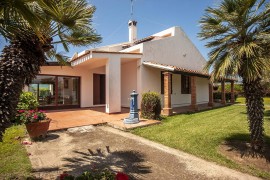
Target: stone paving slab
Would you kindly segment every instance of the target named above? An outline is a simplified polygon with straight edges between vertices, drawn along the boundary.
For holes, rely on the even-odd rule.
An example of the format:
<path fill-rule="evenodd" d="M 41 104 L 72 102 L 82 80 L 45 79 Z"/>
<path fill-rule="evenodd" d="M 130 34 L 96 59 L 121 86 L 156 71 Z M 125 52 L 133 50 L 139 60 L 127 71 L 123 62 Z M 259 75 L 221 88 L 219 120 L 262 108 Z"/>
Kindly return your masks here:
<path fill-rule="evenodd" d="M 149 126 L 154 125 L 160 124 L 161 122 L 162 121 L 154 120 L 140 119 L 140 122 L 135 124 L 124 124 L 123 120 L 119 120 L 108 122 L 107 125 L 111 127 L 125 131 L 131 130 L 137 128 Z"/>

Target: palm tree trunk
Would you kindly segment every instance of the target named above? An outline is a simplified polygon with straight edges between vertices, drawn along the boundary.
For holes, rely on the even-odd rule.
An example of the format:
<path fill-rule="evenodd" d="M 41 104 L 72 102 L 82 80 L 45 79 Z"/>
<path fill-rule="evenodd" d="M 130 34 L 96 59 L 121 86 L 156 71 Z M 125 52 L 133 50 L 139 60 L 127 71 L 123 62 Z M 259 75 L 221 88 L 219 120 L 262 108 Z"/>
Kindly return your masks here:
<path fill-rule="evenodd" d="M 9 45 L 4 48 L 2 53 L 0 57 L 0 103 L 0 141 L 2 138 L 2 134 L 4 131 L 10 124 L 16 113 L 16 109 L 19 97 L 22 90 L 25 85 L 31 83 L 32 79 L 38 74 L 40 70 L 40 66 L 45 62 L 44 53 L 37 38 L 33 37 L 27 38 L 17 38 L 11 41 Z"/>
<path fill-rule="evenodd" d="M 243 80 L 244 92 L 246 100 L 247 113 L 248 117 L 249 127 L 251 142 L 251 149 L 260 151 L 263 149 L 264 143 L 264 130 L 263 126 L 264 114 L 263 90 L 261 83 L 261 79 L 257 79 L 251 82 L 247 82 L 244 78 Z"/>

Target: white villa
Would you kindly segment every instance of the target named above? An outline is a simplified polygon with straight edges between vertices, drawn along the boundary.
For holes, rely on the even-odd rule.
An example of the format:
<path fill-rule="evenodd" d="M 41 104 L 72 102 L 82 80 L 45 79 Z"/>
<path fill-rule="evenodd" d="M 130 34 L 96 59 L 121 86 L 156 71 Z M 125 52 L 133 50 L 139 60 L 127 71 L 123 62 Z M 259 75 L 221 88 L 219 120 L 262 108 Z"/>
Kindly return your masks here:
<path fill-rule="evenodd" d="M 202 104 L 213 105 L 212 85 L 209 80 L 209 74 L 202 72 L 206 61 L 194 45 L 180 27 L 173 27 L 140 40 L 137 40 L 137 32 L 136 21 L 129 21 L 129 42 L 111 45 L 87 50 L 75 54 L 71 60 L 71 67 L 67 66 L 61 66 L 51 63 L 41 68 L 41 72 L 27 89 L 36 93 L 42 108 L 53 109 L 89 107 L 104 106 L 106 113 L 116 113 L 121 112 L 121 107 L 129 107 L 129 102 L 130 94 L 134 89 L 139 95 L 139 105 L 142 93 L 152 91 L 160 93 L 162 98 L 163 115 L 172 115 L 172 109 L 178 107 L 190 107 L 195 109 Z M 224 92 L 222 102 L 225 103 Z M 223 93 L 224 91 L 224 81 L 223 84 Z"/>

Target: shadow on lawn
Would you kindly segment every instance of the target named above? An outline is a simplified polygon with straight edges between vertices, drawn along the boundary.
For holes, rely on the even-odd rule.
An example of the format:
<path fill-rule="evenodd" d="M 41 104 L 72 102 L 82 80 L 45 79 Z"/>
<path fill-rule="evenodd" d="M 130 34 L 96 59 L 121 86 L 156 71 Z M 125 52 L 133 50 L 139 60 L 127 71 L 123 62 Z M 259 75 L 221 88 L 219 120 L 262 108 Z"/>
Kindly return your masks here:
<path fill-rule="evenodd" d="M 143 174 L 151 173 L 151 167 L 143 164 L 145 162 L 145 158 L 143 154 L 136 151 L 119 151 L 111 152 L 109 146 L 105 146 L 107 147 L 103 149 L 96 149 L 94 150 L 88 149 L 88 152 L 76 151 L 72 152 L 76 154 L 74 158 L 66 158 L 64 159 L 67 163 L 63 166 L 68 169 L 67 174 L 78 175 L 88 170 L 101 170 L 107 168 L 114 172 L 123 172 L 129 175 L 133 179 L 141 179 L 143 176 Z"/>
<path fill-rule="evenodd" d="M 250 141 L 250 139 L 249 134 L 242 134 L 238 133 L 240 134 L 234 134 L 224 140 L 226 140 L 225 144 L 230 148 L 226 151 L 235 151 L 243 157 L 262 158 L 266 160 L 268 162 L 270 162 L 270 138 L 269 136 L 265 136 L 265 147 L 262 153 L 251 149 L 249 141 Z"/>

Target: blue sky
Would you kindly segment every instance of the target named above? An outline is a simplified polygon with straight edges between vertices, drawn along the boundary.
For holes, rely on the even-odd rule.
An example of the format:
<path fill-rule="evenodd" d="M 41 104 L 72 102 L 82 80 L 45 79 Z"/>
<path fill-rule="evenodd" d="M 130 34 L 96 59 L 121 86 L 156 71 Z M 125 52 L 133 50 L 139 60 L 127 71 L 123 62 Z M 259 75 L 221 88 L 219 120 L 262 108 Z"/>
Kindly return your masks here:
<path fill-rule="evenodd" d="M 205 58 L 207 58 L 208 49 L 204 47 L 206 42 L 198 39 L 197 34 L 200 30 L 199 24 L 198 22 L 203 15 L 205 9 L 209 6 L 213 6 L 220 0 L 134 0 L 134 18 L 138 23 L 138 39 L 143 38 L 168 28 L 175 26 L 179 26 L 183 29 L 190 39 L 196 46 Z M 130 14 L 131 6 L 130 0 L 89 0 L 89 3 L 95 5 L 97 9 L 93 19 L 93 25 L 97 31 L 101 35 L 103 39 L 102 43 L 96 46 L 100 46 L 124 42 L 128 41 L 128 30 L 127 21 L 131 18 Z M 92 47 L 89 47 L 71 47 L 69 52 L 65 55 L 72 56 L 75 52 L 79 52 Z M 4 40 L 0 39 L 0 49 L 1 51 L 4 45 Z M 62 47 L 58 46 L 57 50 L 62 52 Z"/>

